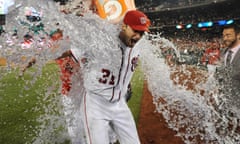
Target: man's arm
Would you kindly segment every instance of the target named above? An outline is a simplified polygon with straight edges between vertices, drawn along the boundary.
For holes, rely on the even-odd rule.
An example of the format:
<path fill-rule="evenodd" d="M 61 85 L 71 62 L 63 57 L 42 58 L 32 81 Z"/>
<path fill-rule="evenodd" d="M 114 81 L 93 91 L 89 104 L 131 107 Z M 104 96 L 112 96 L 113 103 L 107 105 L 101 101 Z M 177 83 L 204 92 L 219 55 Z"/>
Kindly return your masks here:
<path fill-rule="evenodd" d="M 32 58 L 30 62 L 22 69 L 23 74 L 26 70 L 27 69 L 33 66 L 36 62 L 36 58 Z"/>
<path fill-rule="evenodd" d="M 61 53 L 63 54 L 54 60 L 57 60 L 63 58 L 70 57 L 68 56 L 73 56 L 71 50 L 69 50 L 63 53 Z"/>

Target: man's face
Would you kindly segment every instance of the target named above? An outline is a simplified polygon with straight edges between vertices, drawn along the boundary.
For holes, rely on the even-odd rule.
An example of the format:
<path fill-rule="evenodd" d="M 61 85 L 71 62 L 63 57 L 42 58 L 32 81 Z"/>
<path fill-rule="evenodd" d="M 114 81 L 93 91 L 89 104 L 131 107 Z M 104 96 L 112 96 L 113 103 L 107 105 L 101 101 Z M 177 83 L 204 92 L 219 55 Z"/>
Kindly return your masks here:
<path fill-rule="evenodd" d="M 237 41 L 237 35 L 234 30 L 233 28 L 226 28 L 228 29 L 224 29 L 222 34 L 223 36 L 223 42 L 224 46 L 229 47 L 233 47 Z"/>
<path fill-rule="evenodd" d="M 219 49 L 220 47 L 219 43 L 217 41 L 213 41 L 212 44 L 212 48 L 215 49 Z"/>
<path fill-rule="evenodd" d="M 143 31 L 137 31 L 133 30 L 130 26 L 123 24 L 122 29 L 122 31 L 120 33 L 120 38 L 125 45 L 129 47 L 134 47 L 134 46 L 138 41 L 139 40 L 140 40 L 144 33 Z"/>

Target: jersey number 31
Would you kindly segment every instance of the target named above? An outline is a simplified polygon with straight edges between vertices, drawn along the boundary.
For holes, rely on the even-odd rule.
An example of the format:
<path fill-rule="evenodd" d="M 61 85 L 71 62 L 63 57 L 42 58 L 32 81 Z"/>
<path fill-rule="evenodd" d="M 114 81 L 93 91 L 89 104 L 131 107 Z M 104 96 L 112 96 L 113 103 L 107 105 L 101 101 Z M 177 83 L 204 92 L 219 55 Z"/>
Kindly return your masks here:
<path fill-rule="evenodd" d="M 115 76 L 111 74 L 110 70 L 106 69 L 102 69 L 101 73 L 102 71 L 102 76 L 99 80 L 99 82 L 105 84 L 114 85 L 115 81 Z"/>

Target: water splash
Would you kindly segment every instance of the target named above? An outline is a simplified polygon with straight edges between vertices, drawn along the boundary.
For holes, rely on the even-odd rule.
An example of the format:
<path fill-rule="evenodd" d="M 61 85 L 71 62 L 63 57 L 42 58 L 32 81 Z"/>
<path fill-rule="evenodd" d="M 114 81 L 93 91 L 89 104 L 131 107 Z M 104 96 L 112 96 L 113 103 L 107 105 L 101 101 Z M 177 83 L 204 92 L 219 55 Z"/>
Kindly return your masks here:
<path fill-rule="evenodd" d="M 77 48 L 81 49 L 82 55 L 86 56 L 86 53 L 90 54 L 93 60 L 102 59 L 108 66 L 119 65 L 120 60 L 110 63 L 109 59 L 113 59 L 122 53 L 116 53 L 112 50 L 113 54 L 109 55 L 105 54 L 108 49 L 118 48 L 117 43 L 118 39 L 117 35 L 118 25 L 109 24 L 108 22 L 101 19 L 94 14 L 90 13 L 86 13 L 84 17 L 79 17 L 72 14 L 65 15 L 60 13 L 58 4 L 48 0 L 40 0 L 37 2 L 30 0 L 16 0 L 14 7 L 9 10 L 4 28 L 5 32 L 0 36 L 1 46 L 1 57 L 6 58 L 7 62 L 7 66 L 1 68 L 1 81 L 10 74 L 13 75 L 13 79 L 22 82 L 19 86 L 23 88 L 15 95 L 15 99 L 34 97 L 37 100 L 30 110 L 24 110 L 25 115 L 41 111 L 43 112 L 37 119 L 34 123 L 37 123 L 35 127 L 26 125 L 24 131 L 31 131 L 32 134 L 25 136 L 24 143 L 63 143 L 68 141 L 68 135 L 66 134 L 65 119 L 62 108 L 58 70 L 54 64 L 53 60 L 67 50 Z M 80 70 L 77 74 L 73 76 L 73 83 L 77 86 L 73 88 L 70 94 L 74 102 L 74 112 L 78 110 L 82 98 L 76 96 L 83 95 L 84 91 L 83 89 L 78 89 L 83 85 L 79 76 Z M 58 41 L 50 42 L 49 34 L 58 28 L 63 30 L 64 38 Z M 23 76 L 19 77 L 21 67 L 26 65 L 32 58 L 36 58 L 36 63 L 32 69 L 27 70 Z M 29 21 L 26 16 L 26 9 L 28 15 L 29 11 L 33 11 L 38 18 Z M 0 83 L 0 87 L 11 87 L 10 82 L 8 83 Z M 12 125 L 9 123 L 1 120 L 1 123 L 7 123 L 7 125 Z M 98 64 L 98 61 L 93 61 L 94 66 Z M 47 81 L 48 85 L 44 85 L 43 81 Z M 28 38 L 27 43 L 23 38 Z M 32 96 L 27 94 L 33 92 Z M 117 67 L 114 71 L 119 71 Z M 28 99 L 24 102 L 29 103 Z M 90 81 L 89 79 L 85 79 L 85 81 Z M 93 72 L 87 69 L 85 70 Z M 1 96 L 0 98 L 5 98 Z"/>
<path fill-rule="evenodd" d="M 153 96 L 153 101 L 156 107 L 156 112 L 161 113 L 164 117 L 170 128 L 176 131 L 178 136 L 179 136 L 183 139 L 185 143 L 193 144 L 198 143 L 217 143 L 215 144 L 223 143 L 239 143 L 239 134 L 236 130 L 237 124 L 236 117 L 229 117 L 220 111 L 220 103 L 222 95 L 218 91 L 220 88 L 211 71 L 207 72 L 199 69 L 197 67 L 184 65 L 169 65 L 162 54 L 161 48 L 164 42 L 164 47 L 169 48 L 176 49 L 171 42 L 163 38 L 155 36 L 154 42 L 155 41 L 159 42 L 151 44 L 147 41 L 140 45 L 145 46 L 141 54 L 144 72 L 148 83 L 148 87 Z M 231 130 L 231 123 L 233 127 Z"/>

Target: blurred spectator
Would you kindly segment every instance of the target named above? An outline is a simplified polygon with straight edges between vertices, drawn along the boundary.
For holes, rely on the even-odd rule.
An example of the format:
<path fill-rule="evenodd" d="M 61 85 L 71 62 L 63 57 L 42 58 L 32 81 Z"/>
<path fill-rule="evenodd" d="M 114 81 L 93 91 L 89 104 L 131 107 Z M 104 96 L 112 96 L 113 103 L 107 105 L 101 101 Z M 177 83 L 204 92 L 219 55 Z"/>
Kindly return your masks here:
<path fill-rule="evenodd" d="M 218 39 L 213 39 L 213 41 L 209 42 L 208 47 L 205 51 L 202 58 L 201 59 L 201 63 L 204 65 L 209 65 L 207 64 L 215 65 L 219 62 L 220 58 L 220 43 L 216 40 Z"/>

